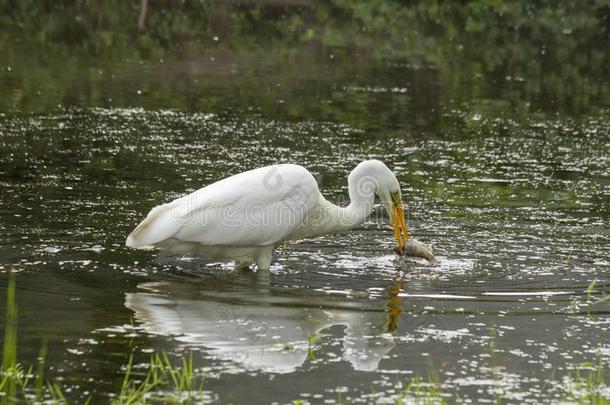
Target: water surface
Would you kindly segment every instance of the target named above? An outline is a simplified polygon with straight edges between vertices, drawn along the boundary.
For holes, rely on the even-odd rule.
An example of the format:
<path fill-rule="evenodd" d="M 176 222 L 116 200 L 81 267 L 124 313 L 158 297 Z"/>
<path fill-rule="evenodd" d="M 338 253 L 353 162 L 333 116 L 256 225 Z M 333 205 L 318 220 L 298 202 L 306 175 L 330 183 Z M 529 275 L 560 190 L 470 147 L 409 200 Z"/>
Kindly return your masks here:
<path fill-rule="evenodd" d="M 44 341 L 49 347 L 49 375 L 62 381 L 75 402 L 90 396 L 101 402 L 117 389 L 130 353 L 143 363 L 152 352 L 164 351 L 176 357 L 193 351 L 198 371 L 206 375 L 206 400 L 224 403 L 287 403 L 300 398 L 312 402 L 391 403 L 412 377 L 433 375 L 445 396 L 475 401 L 537 402 L 566 396 L 566 381 L 585 363 L 608 362 L 609 302 L 591 305 L 610 292 L 610 122 L 604 92 L 608 78 L 593 71 L 588 101 L 574 105 L 552 91 L 546 100 L 528 92 L 513 78 L 472 77 L 470 81 L 448 81 L 446 65 L 414 63 L 413 58 L 357 56 L 342 48 L 297 48 L 290 57 L 269 51 L 270 58 L 220 47 L 199 54 L 154 60 L 124 58 L 63 60 L 56 55 L 41 65 L 41 55 L 22 52 L 9 42 L 1 48 L 0 89 L 4 95 L 0 112 L 0 244 L 1 296 L 5 296 L 7 271 L 18 271 L 19 361 L 33 364 Z M 382 159 L 399 177 L 407 207 L 408 224 L 417 238 L 433 246 L 440 264 L 394 256 L 392 232 L 381 205 L 368 221 L 352 232 L 307 240 L 278 249 L 269 273 L 234 272 L 230 264 L 125 249 L 124 238 L 155 204 L 171 200 L 231 174 L 277 162 L 300 163 L 313 172 L 328 200 L 347 203 L 346 175 L 359 161 L 370 158 Z M 524 78 L 533 87 L 539 78 Z"/>

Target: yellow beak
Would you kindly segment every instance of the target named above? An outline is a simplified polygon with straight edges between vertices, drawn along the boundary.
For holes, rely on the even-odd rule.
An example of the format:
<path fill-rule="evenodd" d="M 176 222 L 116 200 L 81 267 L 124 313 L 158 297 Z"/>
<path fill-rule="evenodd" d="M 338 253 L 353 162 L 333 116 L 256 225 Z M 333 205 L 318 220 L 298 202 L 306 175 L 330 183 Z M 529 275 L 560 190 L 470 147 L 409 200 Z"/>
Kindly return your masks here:
<path fill-rule="evenodd" d="M 394 231 L 395 236 L 397 240 L 399 250 L 403 250 L 402 249 L 406 241 L 411 238 L 410 233 L 405 223 L 404 212 L 401 204 L 394 203 L 392 219 L 392 224 Z"/>

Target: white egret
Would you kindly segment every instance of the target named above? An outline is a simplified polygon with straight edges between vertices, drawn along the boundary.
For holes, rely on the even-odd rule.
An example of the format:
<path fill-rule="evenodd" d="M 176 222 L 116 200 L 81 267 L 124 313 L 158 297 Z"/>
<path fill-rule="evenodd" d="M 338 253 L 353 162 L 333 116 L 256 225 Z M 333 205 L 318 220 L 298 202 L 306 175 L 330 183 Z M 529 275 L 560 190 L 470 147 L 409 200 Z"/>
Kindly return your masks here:
<path fill-rule="evenodd" d="M 348 177 L 349 205 L 342 207 L 332 204 L 323 197 L 312 174 L 302 166 L 291 164 L 282 164 L 264 167 L 237 174 L 214 183 L 173 201 L 153 208 L 146 217 L 127 238 L 126 245 L 133 248 L 148 249 L 155 248 L 176 253 L 201 255 L 214 260 L 236 261 L 236 267 L 248 267 L 253 260 L 259 269 L 269 269 L 274 248 L 286 241 L 345 231 L 359 225 L 371 214 L 376 194 L 389 214 L 400 253 L 412 240 L 405 222 L 399 182 L 385 164 L 377 160 L 367 160 L 358 164 Z"/>

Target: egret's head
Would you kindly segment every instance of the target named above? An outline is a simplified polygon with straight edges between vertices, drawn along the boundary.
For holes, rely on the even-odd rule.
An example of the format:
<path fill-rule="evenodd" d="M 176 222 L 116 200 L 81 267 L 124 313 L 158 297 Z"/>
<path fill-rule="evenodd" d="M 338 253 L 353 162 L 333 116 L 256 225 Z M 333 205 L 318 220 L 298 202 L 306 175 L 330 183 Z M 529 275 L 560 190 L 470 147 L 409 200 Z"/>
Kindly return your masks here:
<path fill-rule="evenodd" d="M 405 222 L 400 185 L 394 174 L 390 170 L 383 162 L 376 160 L 368 160 L 361 163 L 353 170 L 348 179 L 348 183 L 356 185 L 353 189 L 350 186 L 350 198 L 354 200 L 361 196 L 366 196 L 372 193 L 376 194 L 383 204 L 390 218 L 399 249 L 402 249 L 406 240 L 410 238 L 409 232 Z"/>

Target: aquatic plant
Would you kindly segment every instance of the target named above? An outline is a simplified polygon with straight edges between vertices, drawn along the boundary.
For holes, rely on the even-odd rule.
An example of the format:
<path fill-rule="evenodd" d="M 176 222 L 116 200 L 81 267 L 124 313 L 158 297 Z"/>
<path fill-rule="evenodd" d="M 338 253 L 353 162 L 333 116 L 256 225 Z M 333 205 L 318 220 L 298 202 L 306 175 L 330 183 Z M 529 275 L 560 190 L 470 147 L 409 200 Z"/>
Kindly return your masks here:
<path fill-rule="evenodd" d="M 429 376 L 427 381 L 422 380 L 422 378 L 416 375 L 409 382 L 394 403 L 397 405 L 404 405 L 412 403 L 427 405 L 430 404 L 446 404 L 447 402 L 443 397 L 440 388 L 440 383 L 438 383 L 437 379 Z"/>
<path fill-rule="evenodd" d="M 120 391 L 112 401 L 114 405 L 140 404 L 149 401 L 155 402 L 188 404 L 198 402 L 203 395 L 203 389 L 204 377 L 196 374 L 193 365 L 193 359 L 192 354 L 182 358 L 180 365 L 175 365 L 166 353 L 152 355 L 147 366 L 148 371 L 143 379 L 135 375 L 133 367 L 133 354 L 129 357 Z"/>
<path fill-rule="evenodd" d="M 606 368 L 599 359 L 596 364 L 588 362 L 583 362 L 573 375 L 568 375 L 564 377 L 563 382 L 564 394 L 566 402 L 571 401 L 575 401 L 582 404 L 601 405 L 606 405 L 610 404 L 610 388 L 607 383 Z"/>
<path fill-rule="evenodd" d="M 316 333 L 315 334 L 309 335 L 307 340 L 308 346 L 308 358 L 311 360 L 315 360 L 316 356 L 314 347 L 316 342 L 321 338 L 321 334 Z"/>
<path fill-rule="evenodd" d="M 130 355 L 126 366 L 119 393 L 113 396 L 111 403 L 115 405 L 142 404 L 151 401 L 155 402 L 188 404 L 200 402 L 203 395 L 204 376 L 196 374 L 194 367 L 192 354 L 182 358 L 180 364 L 175 365 L 166 353 L 152 355 L 146 367 L 148 371 L 143 377 L 136 374 L 133 365 L 133 355 Z M 42 346 L 37 367 L 27 367 L 17 362 L 17 306 L 15 302 L 15 277 L 11 272 L 8 282 L 6 300 L 6 316 L 0 373 L 0 405 L 16 403 L 40 403 L 65 404 L 69 403 L 60 382 L 46 380 L 45 375 L 46 343 Z M 90 401 L 92 397 L 88 397 L 85 403 Z"/>
<path fill-rule="evenodd" d="M 17 306 L 15 300 L 15 275 L 10 272 L 8 281 L 6 299 L 6 318 L 4 328 L 4 339 L 2 351 L 2 363 L 0 367 L 0 401 L 2 405 L 19 401 L 26 402 L 41 402 L 45 400 L 55 403 L 66 403 L 65 398 L 59 384 L 44 384 L 44 359 L 46 355 L 46 345 L 41 349 L 38 367 L 34 373 L 32 366 L 28 368 L 17 362 Z"/>
<path fill-rule="evenodd" d="M 0 391 L 3 395 L 3 404 L 7 398 L 11 398 L 15 396 L 18 383 L 23 379 L 23 371 L 17 363 L 17 309 L 15 303 L 15 283 L 14 276 L 11 274 L 9 278 L 6 301 L 6 315 L 4 339 L 2 357 L 2 377 L 0 384 Z"/>

